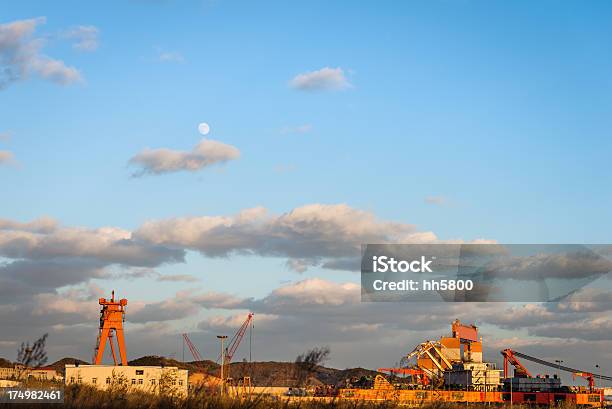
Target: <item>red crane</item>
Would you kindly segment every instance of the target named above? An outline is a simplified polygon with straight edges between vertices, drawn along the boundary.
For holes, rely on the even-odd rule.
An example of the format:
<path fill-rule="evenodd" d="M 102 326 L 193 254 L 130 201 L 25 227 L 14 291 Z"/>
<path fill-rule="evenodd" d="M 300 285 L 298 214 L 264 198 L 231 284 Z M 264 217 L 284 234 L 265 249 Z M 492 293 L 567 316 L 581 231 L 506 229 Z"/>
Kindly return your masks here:
<path fill-rule="evenodd" d="M 574 372 L 573 374 L 573 378 L 574 380 L 576 376 L 579 376 L 584 378 L 588 381 L 589 389 L 591 393 L 594 389 L 594 377 L 592 373 L 584 372 Z"/>
<path fill-rule="evenodd" d="M 507 361 L 510 361 L 519 371 L 521 367 L 525 371 L 527 376 L 532 377 L 520 363 L 517 358 L 518 357 L 546 366 L 554 368 L 561 371 L 571 372 L 574 377 L 579 376 L 584 378 L 588 381 L 590 390 L 593 390 L 594 386 L 594 379 L 608 380 L 612 380 L 610 376 L 599 375 L 573 368 L 560 365 L 560 363 L 555 364 L 520 352 L 509 349 L 506 349 L 501 352 L 505 359 L 504 364 L 504 370 L 506 378 L 507 376 Z"/>
<path fill-rule="evenodd" d="M 244 335 L 252 322 L 254 314 L 253 313 L 249 313 L 246 319 L 238 330 L 230 340 L 227 348 L 226 349 L 226 360 L 225 358 L 226 363 L 230 363 L 244 336 Z"/>
<path fill-rule="evenodd" d="M 232 361 L 233 357 L 239 346 L 247 330 L 252 323 L 254 315 L 253 313 L 249 313 L 246 319 L 237 331 L 229 341 L 228 345 L 225 349 L 225 357 L 223 363 L 225 367 L 224 372 L 225 374 L 229 374 L 229 365 Z M 217 362 L 221 361 L 221 355 L 218 356 Z"/>
<path fill-rule="evenodd" d="M 532 376 L 525 366 L 523 366 L 516 356 L 514 351 L 511 349 L 505 349 L 500 352 L 504 358 L 504 378 L 509 378 L 508 363 L 511 363 L 515 368 L 515 375 L 532 378 Z"/>
<path fill-rule="evenodd" d="M 201 355 L 195 345 L 193 344 L 188 336 L 188 334 L 184 333 L 182 335 L 186 343 L 194 358 L 194 360 L 199 362 L 203 361 L 203 359 Z"/>

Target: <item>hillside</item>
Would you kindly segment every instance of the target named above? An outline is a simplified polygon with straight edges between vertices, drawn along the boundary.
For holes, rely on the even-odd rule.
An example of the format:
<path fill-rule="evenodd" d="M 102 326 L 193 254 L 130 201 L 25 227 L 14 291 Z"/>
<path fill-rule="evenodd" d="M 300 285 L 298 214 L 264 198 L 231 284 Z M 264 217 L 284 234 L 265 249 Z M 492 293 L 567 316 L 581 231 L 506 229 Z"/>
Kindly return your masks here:
<path fill-rule="evenodd" d="M 0 368 L 11 368 L 15 365 L 12 362 L 3 358 L 0 358 Z"/>
<path fill-rule="evenodd" d="M 67 357 L 66 357 L 46 366 L 51 367 L 57 371 L 63 374 L 64 373 L 65 365 L 70 364 L 89 364 L 89 362 L 84 361 L 77 358 Z"/>
<path fill-rule="evenodd" d="M 250 375 L 253 385 L 258 386 L 296 386 L 298 374 L 295 362 L 279 362 L 269 361 L 267 362 L 237 362 L 230 365 L 229 376 L 235 379 Z M 174 366 L 194 372 L 204 372 L 214 376 L 219 376 L 219 365 L 211 360 L 184 362 L 173 359 L 159 356 L 145 356 L 127 362 L 133 366 Z M 312 384 L 326 384 L 341 385 L 348 379 L 354 377 L 359 378 L 363 376 L 375 376 L 377 372 L 363 368 L 339 369 L 317 366 L 309 378 Z M 79 358 L 65 357 L 49 365 L 62 374 L 66 364 L 89 364 Z M 0 367 L 12 367 L 13 363 L 0 357 Z"/>

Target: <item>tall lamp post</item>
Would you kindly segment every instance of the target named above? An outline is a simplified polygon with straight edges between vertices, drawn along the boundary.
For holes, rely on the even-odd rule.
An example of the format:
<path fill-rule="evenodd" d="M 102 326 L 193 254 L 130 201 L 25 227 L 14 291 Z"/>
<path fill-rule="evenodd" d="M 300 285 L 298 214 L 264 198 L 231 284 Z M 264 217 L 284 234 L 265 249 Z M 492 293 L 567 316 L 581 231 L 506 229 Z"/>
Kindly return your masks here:
<path fill-rule="evenodd" d="M 556 362 L 558 366 L 558 370 L 557 375 L 559 378 L 560 380 L 560 367 L 561 363 L 565 362 L 562 360 L 555 360 L 555 364 Z"/>
<path fill-rule="evenodd" d="M 224 393 L 225 382 L 224 377 L 225 354 L 224 346 L 224 342 L 227 337 L 226 335 L 217 335 L 217 338 L 220 339 L 221 343 L 221 369 L 220 373 L 221 379 L 221 395 L 225 394 Z"/>

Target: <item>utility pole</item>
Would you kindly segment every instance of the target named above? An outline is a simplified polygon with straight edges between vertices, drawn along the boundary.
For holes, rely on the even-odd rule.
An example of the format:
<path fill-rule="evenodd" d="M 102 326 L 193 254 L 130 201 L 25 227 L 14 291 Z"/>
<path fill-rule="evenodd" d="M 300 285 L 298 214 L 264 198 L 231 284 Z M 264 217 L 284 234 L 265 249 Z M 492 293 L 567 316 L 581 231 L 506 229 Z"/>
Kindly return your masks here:
<path fill-rule="evenodd" d="M 221 382 L 221 390 L 220 394 L 223 395 L 224 393 L 225 386 L 224 373 L 225 357 L 224 340 L 227 339 L 227 335 L 218 335 L 217 338 L 220 339 L 221 343 L 221 368 L 220 372 Z"/>

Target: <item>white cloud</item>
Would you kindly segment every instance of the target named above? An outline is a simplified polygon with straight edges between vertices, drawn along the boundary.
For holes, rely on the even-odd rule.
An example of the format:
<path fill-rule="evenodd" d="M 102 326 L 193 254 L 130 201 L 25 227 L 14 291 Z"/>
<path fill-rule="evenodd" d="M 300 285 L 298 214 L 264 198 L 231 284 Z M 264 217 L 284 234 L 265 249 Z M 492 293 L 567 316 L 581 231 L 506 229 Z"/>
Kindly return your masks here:
<path fill-rule="evenodd" d="M 425 199 L 426 204 L 435 205 L 441 206 L 447 204 L 447 200 L 445 197 L 441 196 L 427 196 Z"/>
<path fill-rule="evenodd" d="M 36 27 L 46 21 L 44 17 L 34 19 L 20 20 L 0 25 L 0 89 L 5 87 L 17 81 L 26 79 L 34 75 L 61 85 L 70 84 L 81 80 L 81 74 L 76 68 L 67 66 L 63 61 L 51 58 L 41 53 L 46 41 L 42 38 L 33 37 Z"/>
<path fill-rule="evenodd" d="M 311 204 L 296 208 L 287 213 L 279 215 L 269 215 L 264 208 L 247 209 L 234 216 L 209 216 L 177 218 L 146 222 L 133 234 L 141 240 L 161 245 L 197 250 L 208 256 L 226 256 L 234 253 L 251 254 L 272 257 L 285 257 L 298 260 L 288 265 L 299 270 L 301 266 L 316 265 L 338 259 L 352 258 L 359 259 L 361 243 L 385 243 L 389 242 L 410 243 L 429 243 L 438 241 L 436 235 L 431 232 L 418 231 L 414 225 L 398 222 L 391 222 L 377 219 L 372 213 L 352 208 L 344 204 L 327 205 L 323 204 Z"/>
<path fill-rule="evenodd" d="M 298 282 L 283 286 L 275 290 L 270 294 L 269 298 L 274 300 L 277 304 L 286 304 L 296 306 L 301 306 L 306 304 L 315 305 L 323 305 L 336 306 L 344 304 L 350 304 L 358 302 L 361 291 L 360 285 L 351 282 L 341 283 L 337 283 L 318 278 L 310 278 Z"/>
<path fill-rule="evenodd" d="M 4 132 L 0 132 L 0 141 L 6 141 L 10 140 L 12 136 L 12 132 L 8 131 Z"/>
<path fill-rule="evenodd" d="M 99 30 L 94 26 L 85 26 L 81 25 L 73 28 L 65 32 L 63 36 L 74 41 L 73 48 L 82 51 L 94 51 L 98 48 L 99 44 Z"/>
<path fill-rule="evenodd" d="M 173 275 L 160 275 L 157 279 L 157 281 L 168 282 L 195 282 L 199 281 L 198 278 L 188 274 L 175 274 Z"/>
<path fill-rule="evenodd" d="M 189 171 L 193 172 L 218 163 L 223 163 L 232 160 L 237 160 L 240 156 L 240 151 L 235 147 L 218 141 L 203 139 L 190 152 L 173 150 L 165 148 L 155 149 L 146 149 L 130 159 L 129 163 L 140 167 L 141 169 L 133 174 L 136 176 L 140 176 L 148 174 L 161 174 L 182 171 Z"/>
<path fill-rule="evenodd" d="M 55 230 L 58 226 L 57 221 L 49 217 L 43 217 L 32 221 L 24 223 L 6 219 L 0 219 L 0 230 L 19 230 L 28 232 L 39 233 L 50 233 Z"/>
<path fill-rule="evenodd" d="M 303 125 L 291 126 L 286 126 L 282 128 L 281 127 L 280 133 L 283 134 L 303 134 L 308 133 L 312 131 L 313 127 L 311 124 L 301 124 Z"/>
<path fill-rule="evenodd" d="M 160 62 L 169 62 L 182 63 L 185 61 L 184 56 L 180 53 L 178 52 L 160 51 L 158 57 Z"/>
<path fill-rule="evenodd" d="M 296 89 L 308 91 L 323 90 L 339 90 L 352 87 L 344 74 L 343 68 L 335 68 L 325 67 L 319 70 L 304 73 L 296 75 L 290 82 L 290 86 Z"/>

